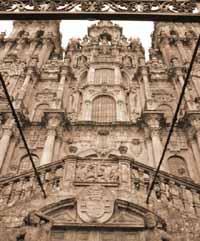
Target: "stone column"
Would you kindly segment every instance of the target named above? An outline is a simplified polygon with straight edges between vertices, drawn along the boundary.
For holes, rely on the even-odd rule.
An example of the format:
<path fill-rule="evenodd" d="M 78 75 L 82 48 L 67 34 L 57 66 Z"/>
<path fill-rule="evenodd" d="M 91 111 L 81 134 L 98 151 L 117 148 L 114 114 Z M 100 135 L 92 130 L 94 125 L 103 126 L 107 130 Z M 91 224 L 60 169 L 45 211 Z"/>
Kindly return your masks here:
<path fill-rule="evenodd" d="M 46 140 L 44 146 L 42 155 L 40 163 L 40 165 L 44 165 L 52 162 L 53 155 L 54 153 L 54 149 L 56 134 L 56 129 L 58 126 L 60 122 L 60 115 L 57 113 L 49 113 L 47 117 L 48 118 L 48 122 L 47 133 Z"/>
<path fill-rule="evenodd" d="M 198 95 L 199 98 L 200 96 L 200 88 L 199 77 L 193 76 L 192 75 L 193 84 L 194 82 L 195 89 Z"/>
<path fill-rule="evenodd" d="M 3 59 L 8 53 L 12 47 L 14 45 L 15 41 L 11 39 L 10 39 L 8 40 L 7 40 L 6 44 L 5 42 L 4 50 L 0 56 L 1 59 Z"/>
<path fill-rule="evenodd" d="M 194 115 L 190 117 L 191 123 L 194 128 L 196 132 L 196 137 L 199 149 L 200 151 L 200 115 L 196 114 L 198 115 Z M 200 159 L 199 160 L 200 162 Z"/>
<path fill-rule="evenodd" d="M 175 74 L 177 77 L 180 84 L 180 88 L 181 88 L 182 88 L 184 84 L 183 71 L 183 67 L 178 63 L 178 59 L 175 57 L 171 59 L 172 63 L 172 64 Z M 188 93 L 188 89 L 186 89 L 185 94 L 185 99 L 189 109 L 192 110 L 193 108 L 192 98 L 191 97 L 189 91 Z M 179 95 L 181 91 L 181 89 L 180 90 Z"/>
<path fill-rule="evenodd" d="M 63 65 L 61 68 L 60 80 L 57 91 L 57 100 L 56 107 L 59 109 L 61 109 L 62 105 L 63 91 L 64 93 L 65 84 L 67 75 L 69 71 L 69 66 L 67 65 Z"/>
<path fill-rule="evenodd" d="M 121 78 L 122 80 L 121 76 L 121 72 L 118 66 L 116 68 L 115 66 L 115 70 L 114 74 L 115 72 L 114 76 L 114 80 L 115 84 L 120 84 L 121 82 Z"/>
<path fill-rule="evenodd" d="M 53 128 L 49 128 L 47 131 L 47 135 L 43 151 L 41 160 L 40 165 L 44 165 L 52 162 L 53 152 L 54 154 L 54 146 L 56 134 L 56 130 Z"/>
<path fill-rule="evenodd" d="M 52 39 L 52 34 L 50 34 L 45 38 L 43 40 L 43 46 L 39 54 L 39 61 L 38 65 L 39 69 L 43 64 L 45 64 L 49 58 L 50 55 L 53 49 L 54 45 Z"/>
<path fill-rule="evenodd" d="M 13 129 L 13 125 L 11 124 L 9 125 L 5 125 L 7 126 L 3 127 L 3 132 L 2 136 L 0 140 L 0 169 L 2 169 L 4 159 L 5 159 L 7 152 L 10 142 L 10 138 L 11 138 L 13 132 L 12 127 Z"/>
<path fill-rule="evenodd" d="M 187 167 L 192 178 L 197 181 L 199 182 L 200 180 L 200 154 L 198 146 L 195 139 L 195 130 L 192 128 L 191 127 L 188 131 L 188 136 L 189 144 L 191 147 L 194 157 L 194 165 L 190 162 L 191 163 L 187 163 Z"/>
<path fill-rule="evenodd" d="M 39 43 L 39 40 L 37 39 L 33 39 L 31 43 L 30 44 L 29 52 L 30 54 L 28 58 L 28 64 L 31 58 L 31 56 L 33 56 L 36 49 Z"/>
<path fill-rule="evenodd" d="M 88 75 L 87 82 L 92 83 L 94 83 L 95 79 L 95 71 L 94 67 L 92 67 L 90 66 L 88 73 Z"/>
<path fill-rule="evenodd" d="M 26 38 L 29 36 L 18 39 L 16 49 L 15 50 L 17 55 L 20 57 L 24 58 L 25 56 L 24 57 L 24 52 L 27 42 L 28 39 Z"/>
<path fill-rule="evenodd" d="M 151 94 L 149 82 L 148 75 L 147 66 L 146 68 L 144 58 L 140 58 L 139 63 L 140 61 L 140 73 L 141 73 L 144 85 L 145 96 L 147 105 L 150 103 L 151 98 Z"/>
<path fill-rule="evenodd" d="M 197 93 L 198 97 L 200 97 L 200 84 L 199 80 L 200 76 L 200 67 L 199 69 L 200 63 L 200 55 L 197 55 L 194 63 L 191 75 L 193 83 L 194 83 L 195 89 Z"/>
<path fill-rule="evenodd" d="M 169 65 L 170 61 L 171 51 L 171 47 L 169 43 L 169 38 L 167 34 L 163 31 L 162 31 L 160 35 L 160 50 L 162 54 L 163 58 L 165 62 L 165 63 Z"/>
<path fill-rule="evenodd" d="M 81 113 L 82 118 L 80 118 L 84 121 L 89 121 L 91 120 L 92 110 L 92 102 L 89 100 L 85 100 L 84 103 L 85 103 L 84 107 L 82 111 L 82 115 Z"/>
<path fill-rule="evenodd" d="M 190 60 L 188 62 L 188 56 L 187 55 L 184 47 L 183 44 L 180 39 L 176 41 L 176 44 L 180 55 L 183 61 L 183 63 L 189 62 Z"/>
<path fill-rule="evenodd" d="M 157 166 L 160 160 L 162 153 L 163 146 L 162 145 L 160 138 L 160 128 L 156 127 L 152 127 L 151 130 L 151 135 L 153 147 L 155 160 L 156 166 Z"/>
<path fill-rule="evenodd" d="M 23 84 L 19 92 L 19 94 L 15 103 L 15 108 L 20 108 L 20 106 L 23 100 L 24 99 L 28 89 L 32 76 L 35 71 L 35 67 L 37 63 L 38 59 L 37 57 L 33 57 L 31 62 L 29 66 L 27 67 L 26 72 L 26 76 Z"/>
<path fill-rule="evenodd" d="M 148 124 L 151 132 L 151 136 L 153 148 L 154 158 L 156 166 L 157 167 L 161 157 L 163 150 L 163 146 L 160 137 L 160 120 L 161 116 L 157 114 L 150 114 L 150 116 L 148 118 Z M 168 170 L 167 166 L 167 162 L 166 164 L 164 160 L 163 163 L 161 167 L 161 170 L 165 170 L 166 171 Z"/>
<path fill-rule="evenodd" d="M 127 194 L 127 192 L 130 192 L 132 188 L 131 187 L 131 176 L 130 169 L 131 171 L 130 165 L 130 161 L 128 160 L 120 160 L 119 163 L 119 168 L 120 184 L 120 193 L 122 196 Z"/>
<path fill-rule="evenodd" d="M 153 151 L 152 142 L 151 138 L 150 131 L 149 129 L 145 128 L 145 134 L 144 132 L 147 149 L 148 161 L 148 163 L 147 164 L 152 167 L 156 167 L 156 164 L 154 158 Z"/>

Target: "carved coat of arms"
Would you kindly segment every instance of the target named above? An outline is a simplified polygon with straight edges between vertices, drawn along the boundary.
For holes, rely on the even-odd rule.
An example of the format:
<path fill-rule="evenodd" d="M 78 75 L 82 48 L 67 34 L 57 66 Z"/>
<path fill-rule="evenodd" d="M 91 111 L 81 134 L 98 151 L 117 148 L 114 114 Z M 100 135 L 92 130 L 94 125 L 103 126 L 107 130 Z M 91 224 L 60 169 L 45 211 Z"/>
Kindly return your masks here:
<path fill-rule="evenodd" d="M 79 215 L 82 220 L 89 223 L 102 223 L 106 221 L 112 216 L 114 207 L 114 200 L 112 195 L 106 188 L 99 185 L 94 185 L 96 186 L 91 186 L 85 189 L 80 194 L 80 198 L 78 198 L 77 206 L 78 212 Z"/>

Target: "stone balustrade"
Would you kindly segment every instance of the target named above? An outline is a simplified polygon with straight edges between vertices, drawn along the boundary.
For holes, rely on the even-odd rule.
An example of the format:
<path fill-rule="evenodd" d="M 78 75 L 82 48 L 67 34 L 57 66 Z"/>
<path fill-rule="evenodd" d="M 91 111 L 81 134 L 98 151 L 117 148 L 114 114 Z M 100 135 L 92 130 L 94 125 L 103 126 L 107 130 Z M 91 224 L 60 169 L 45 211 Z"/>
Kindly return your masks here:
<path fill-rule="evenodd" d="M 17 202 L 27 200 L 29 200 L 35 196 L 42 195 L 41 190 L 39 186 L 33 171 L 28 171 L 18 176 L 2 179 L 0 182 L 0 200 L 1 208 L 2 208 L 6 206 L 11 206 Z M 46 193 L 50 193 L 55 192 L 61 189 L 61 181 L 63 176 L 64 162 L 60 161 L 55 163 L 38 168 L 38 173 L 39 173 L 46 192 Z"/>
<path fill-rule="evenodd" d="M 185 178 L 179 178 L 163 171 L 160 171 L 150 199 L 150 204 L 151 208 L 156 207 L 162 203 L 177 207 L 181 210 L 187 210 L 198 216 L 200 215 L 200 185 L 193 182 L 189 179 Z M 2 209 L 13 205 L 17 202 L 28 200 L 38 197 L 42 195 L 33 171 L 27 171 L 18 176 L 5 178 L 0 181 L 0 205 Z M 150 184 L 156 169 L 147 166 L 138 162 L 128 160 L 121 158 L 123 159 L 123 163 L 130 162 L 131 167 L 130 176 L 127 178 L 131 178 L 131 185 L 127 186 L 127 182 L 124 187 L 120 182 L 119 187 L 115 186 L 109 188 L 117 188 L 130 191 L 130 197 L 134 198 L 135 203 L 146 207 L 146 199 Z M 63 160 L 37 168 L 46 192 L 47 196 L 62 190 L 64 185 L 62 181 L 66 179 L 64 169 L 67 165 L 65 163 L 67 159 Z M 82 159 L 81 162 L 88 161 Z M 70 180 L 71 182 L 76 180 Z M 87 185 L 93 185 L 92 183 Z M 101 185 L 107 185 L 105 183 Z"/>
<path fill-rule="evenodd" d="M 156 202 L 157 201 L 165 203 L 169 203 L 171 206 L 175 206 L 179 208 L 179 209 L 191 211 L 196 215 L 200 215 L 200 185 L 193 182 L 188 178 L 179 178 L 177 177 L 162 171 L 160 171 L 156 182 L 150 198 L 150 204 L 157 205 Z M 151 168 L 140 163 L 132 162 L 132 177 L 131 175 L 132 181 L 132 185 L 137 201 L 141 204 L 145 205 L 145 203 L 148 191 L 156 169 Z"/>

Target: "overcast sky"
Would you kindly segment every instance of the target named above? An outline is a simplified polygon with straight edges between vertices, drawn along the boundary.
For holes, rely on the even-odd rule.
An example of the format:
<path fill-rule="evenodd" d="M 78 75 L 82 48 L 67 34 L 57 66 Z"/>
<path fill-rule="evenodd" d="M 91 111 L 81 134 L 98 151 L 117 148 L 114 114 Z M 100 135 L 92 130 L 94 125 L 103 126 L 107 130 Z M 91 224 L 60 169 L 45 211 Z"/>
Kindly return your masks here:
<path fill-rule="evenodd" d="M 152 22 L 148 22 L 124 21 L 114 21 L 112 22 L 116 23 L 122 27 L 123 27 L 123 33 L 127 38 L 132 37 L 136 37 L 140 38 L 141 41 L 144 48 L 145 48 L 146 56 L 148 55 L 148 49 L 150 48 L 151 44 L 151 34 L 153 31 L 153 24 Z M 62 39 L 62 43 L 63 47 L 66 47 L 68 40 L 73 37 L 83 37 L 87 32 L 87 27 L 96 22 L 97 21 L 88 21 L 84 20 L 80 21 L 76 20 L 70 21 L 72 20 L 63 20 L 61 23 L 61 27 L 60 29 L 62 33 L 63 38 Z M 11 31 L 12 27 L 12 21 L 0 21 L 0 32 L 5 31 L 7 31 L 6 32 L 8 36 Z"/>

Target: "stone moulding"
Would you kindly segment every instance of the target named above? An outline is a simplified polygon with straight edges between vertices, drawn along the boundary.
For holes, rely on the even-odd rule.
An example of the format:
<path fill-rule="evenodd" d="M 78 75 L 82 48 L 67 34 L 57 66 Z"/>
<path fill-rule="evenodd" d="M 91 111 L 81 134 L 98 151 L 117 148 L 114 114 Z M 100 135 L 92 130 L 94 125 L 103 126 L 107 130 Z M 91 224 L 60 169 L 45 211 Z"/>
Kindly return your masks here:
<path fill-rule="evenodd" d="M 10 207 L 14 205 L 19 202 L 24 202 L 25 200 L 29 200 L 35 198 L 40 194 L 40 190 L 38 190 L 36 182 L 33 171 L 28 171 L 19 175 L 11 177 L 3 178 L 0 181 L 0 201 L 1 205 L 0 210 L 2 210 L 6 207 Z M 183 196 L 184 202 L 188 200 L 189 205 L 195 209 L 194 211 L 199 208 L 199 197 L 200 187 L 198 184 L 189 182 L 161 171 L 158 176 L 158 181 L 157 185 L 159 190 L 155 189 L 155 195 L 159 193 L 158 198 L 160 201 L 161 199 L 169 196 L 168 189 L 171 189 L 173 193 L 170 198 L 176 200 L 177 198 L 181 200 L 180 197 L 176 197 L 173 190 L 179 190 L 180 193 L 185 193 Z M 65 158 L 57 162 L 39 167 L 38 170 L 42 178 L 43 184 L 46 192 L 49 195 L 53 193 L 57 193 L 63 189 L 64 182 L 68 182 L 67 181 L 69 177 L 66 177 L 67 170 L 72 171 L 71 167 L 76 163 L 77 159 L 69 158 L 71 159 Z M 130 188 L 132 191 L 143 192 L 142 186 L 148 187 L 149 184 L 154 172 L 153 168 L 147 167 L 147 166 L 126 158 L 121 157 L 114 161 L 120 160 L 124 162 L 131 162 L 132 184 Z M 98 183 L 96 184 L 104 186 L 110 186 L 112 184 L 113 189 L 118 187 L 116 186 L 109 182 L 108 185 L 105 183 Z M 106 163 L 112 163 L 113 160 L 109 159 L 105 159 Z M 85 160 L 87 163 L 89 159 L 81 159 L 83 164 Z M 87 183 L 91 187 L 95 184 Z M 188 199 L 188 193 L 191 198 L 192 199 Z M 162 188 L 165 186 L 166 190 Z"/>
<path fill-rule="evenodd" d="M 35 0 L 0 0 L 0 19 L 37 19 L 92 19 L 117 19 L 148 20 L 171 21 L 177 20 L 178 21 L 188 21 L 190 22 L 195 21 L 199 22 L 200 11 L 198 2 L 185 0 L 175 1 L 158 0 L 158 1 L 149 0 L 144 1 L 136 0 L 103 0 L 99 1 L 89 0 L 57 0 L 53 1 Z"/>

